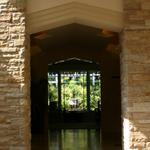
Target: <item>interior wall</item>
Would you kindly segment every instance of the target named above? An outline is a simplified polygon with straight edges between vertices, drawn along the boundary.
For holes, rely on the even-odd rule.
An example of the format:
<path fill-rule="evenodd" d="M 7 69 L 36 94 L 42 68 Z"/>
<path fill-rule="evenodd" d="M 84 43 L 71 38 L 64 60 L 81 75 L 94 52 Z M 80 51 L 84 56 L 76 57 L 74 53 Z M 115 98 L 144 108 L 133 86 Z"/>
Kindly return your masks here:
<path fill-rule="evenodd" d="M 29 52 L 30 54 L 29 47 L 29 42 L 26 33 L 25 28 L 25 4 L 21 1 L 4 0 L 0 0 L 0 149 L 3 150 L 13 149 L 15 150 L 20 149 L 24 149 L 29 150 L 30 148 L 30 89 L 30 69 L 29 71 L 30 66 L 29 61 L 30 63 Z"/>
<path fill-rule="evenodd" d="M 45 62 L 45 59 L 43 59 L 39 57 L 35 57 L 34 60 L 31 56 L 31 131 L 32 133 L 47 134 L 48 126 L 48 91 L 47 82 L 48 84 L 47 75 L 47 66 Z"/>
<path fill-rule="evenodd" d="M 150 1 L 146 0 L 147 1 L 140 0 L 138 1 L 134 0 L 131 2 L 130 0 L 126 0 L 124 5 L 125 23 L 125 28 L 122 35 L 122 46 L 123 50 L 122 55 L 122 101 L 123 112 L 124 130 L 123 136 L 124 140 L 124 149 L 133 149 L 150 150 L 150 41 L 150 25 L 149 21 L 150 11 Z"/>
<path fill-rule="evenodd" d="M 121 103 L 121 99 L 120 81 L 120 60 L 119 55 L 113 55 L 107 52 L 106 51 L 102 57 L 101 65 L 102 77 L 102 134 L 104 138 L 109 136 L 110 137 L 117 138 L 119 137 L 121 143 Z"/>

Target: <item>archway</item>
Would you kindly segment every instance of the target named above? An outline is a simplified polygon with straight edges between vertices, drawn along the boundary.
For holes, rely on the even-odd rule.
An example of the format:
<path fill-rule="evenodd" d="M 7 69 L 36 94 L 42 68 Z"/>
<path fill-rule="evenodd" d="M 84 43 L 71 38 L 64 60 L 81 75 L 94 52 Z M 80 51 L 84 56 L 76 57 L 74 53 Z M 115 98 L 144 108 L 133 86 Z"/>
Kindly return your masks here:
<path fill-rule="evenodd" d="M 104 11 L 107 15 L 102 19 L 98 18 L 93 22 L 94 14 L 91 18 L 84 12 L 89 12 L 84 8 L 81 12 L 83 16 L 80 18 L 76 13 L 80 14 L 80 8 L 78 4 L 82 3 L 83 4 L 90 7 L 93 6 L 95 10 L 104 10 L 100 7 L 106 8 L 116 11 L 114 8 L 118 3 L 125 8 L 120 10 L 125 14 L 125 24 L 122 37 L 122 46 L 123 48 L 121 56 L 121 63 L 122 65 L 121 70 L 122 101 L 124 137 L 123 143 L 124 145 L 124 149 L 149 149 L 149 128 L 149 80 L 149 39 L 149 21 L 148 17 L 149 11 L 149 1 L 133 1 L 127 0 L 123 5 L 120 0 L 112 0 L 109 6 L 109 0 L 105 1 L 108 7 L 104 7 L 104 1 L 90 0 L 68 0 L 64 1 L 60 0 L 54 1 L 47 1 L 49 5 L 47 5 L 46 0 L 42 0 L 42 8 L 50 8 L 51 9 L 55 7 L 55 11 L 59 10 L 54 6 L 60 6 L 65 4 L 69 4 L 69 11 L 73 8 L 72 12 L 68 12 L 71 16 L 67 15 L 67 19 L 63 17 L 66 16 L 66 10 L 64 16 L 60 8 L 59 15 L 57 11 L 57 16 L 46 19 L 47 23 L 40 20 L 38 22 L 43 28 L 37 27 L 36 25 L 36 21 L 32 20 L 30 14 L 28 19 L 24 16 L 26 12 L 25 8 L 26 4 L 25 1 L 15 0 L 0 0 L 1 12 L 0 23 L 1 33 L 0 39 L 1 49 L 0 55 L 1 61 L 1 70 L 0 72 L 1 76 L 0 83 L 1 89 L 0 94 L 2 113 L 1 112 L 0 122 L 2 130 L 0 133 L 1 139 L 0 141 L 1 149 L 30 149 L 30 100 L 29 96 L 30 82 L 29 47 L 26 46 L 30 43 L 29 42 L 26 35 L 28 34 L 25 21 L 29 20 L 33 22 L 27 25 L 28 27 L 32 24 L 32 29 L 36 28 L 36 32 L 44 30 L 44 26 L 48 29 L 50 25 L 57 27 L 54 25 L 62 26 L 61 21 L 66 24 L 74 23 L 80 20 L 88 23 L 89 26 L 92 21 L 91 26 L 97 25 L 104 29 L 106 27 L 99 22 L 107 20 L 107 25 L 111 24 L 108 20 L 112 21 L 107 12 L 108 9 Z M 90 13 L 95 14 L 93 9 L 88 9 Z M 42 9 L 36 9 L 42 15 Z M 31 0 L 35 4 L 40 4 L 37 1 Z M 37 14 L 33 8 L 34 11 L 35 19 Z M 119 15 L 121 20 L 124 18 Z M 44 17 L 39 17 L 40 19 L 44 19 Z M 69 23 L 68 18 L 72 20 Z"/>
<path fill-rule="evenodd" d="M 27 25 L 29 34 L 37 33 L 38 32 L 48 30 L 62 26 L 74 23 L 85 25 L 95 28 L 98 28 L 105 29 L 119 33 L 123 28 L 123 7 L 122 0 L 118 0 L 118 1 L 114 0 L 114 2 L 112 1 L 113 5 L 108 5 L 109 1 L 104 0 L 100 1 L 81 0 L 61 1 L 63 0 L 56 1 L 52 3 L 51 1 L 49 2 L 44 0 L 44 3 L 42 2 L 43 5 L 34 5 L 34 0 L 32 0 L 27 3 L 28 4 L 27 11 L 28 16 L 27 21 Z"/>
<path fill-rule="evenodd" d="M 99 63 L 102 73 L 102 84 L 103 82 L 102 91 L 102 99 L 104 100 L 102 104 L 103 113 L 102 113 L 104 120 L 102 118 L 102 130 L 107 138 L 107 134 L 112 135 L 114 139 L 117 139 L 119 136 L 120 142 L 117 143 L 121 143 L 121 114 L 120 79 L 120 67 L 119 63 L 120 59 L 119 40 L 118 33 L 102 29 L 95 28 L 78 24 L 70 24 L 65 26 L 64 26 L 45 31 L 33 34 L 31 37 L 31 49 L 32 79 L 36 81 L 42 81 L 47 80 L 47 67 L 48 63 L 75 57 L 84 59 L 93 60 Z M 114 114 L 111 117 L 110 114 Z"/>
<path fill-rule="evenodd" d="M 106 29 L 106 33 L 109 30 L 114 31 L 119 33 L 123 27 L 123 20 L 122 5 L 119 1 L 119 5 L 118 6 L 118 2 L 116 6 L 119 8 L 116 8 L 114 6 L 112 10 L 111 7 L 109 7 L 105 9 L 105 2 L 104 4 L 96 2 L 95 3 L 88 1 L 84 2 L 74 1 L 70 1 L 72 2 L 57 3 L 53 5 L 49 9 L 47 4 L 45 11 L 43 8 L 46 6 L 42 6 L 38 8 L 35 8 L 35 10 L 30 9 L 31 14 L 30 12 L 28 19 L 28 31 L 32 34 L 39 32 L 41 38 L 43 38 L 50 35 L 46 34 L 43 34 L 41 31 L 58 28 L 66 25 L 75 23 L 84 25 L 96 28 Z M 119 76 L 118 73 L 114 75 L 113 76 L 114 80 L 118 78 L 119 80 Z M 40 49 L 36 47 L 35 49 L 35 53 L 39 53 Z M 112 47 L 107 48 L 111 51 L 112 48 L 113 50 L 113 45 Z M 56 57 L 57 55 L 58 54 L 54 52 Z M 120 64 L 118 60 L 117 59 L 117 63 Z M 116 51 L 120 50 L 118 49 L 119 50 L 114 50 Z M 120 105 L 119 108 L 121 108 Z M 83 55 L 82 56 L 84 59 Z M 106 66 L 109 67 L 111 66 Z"/>

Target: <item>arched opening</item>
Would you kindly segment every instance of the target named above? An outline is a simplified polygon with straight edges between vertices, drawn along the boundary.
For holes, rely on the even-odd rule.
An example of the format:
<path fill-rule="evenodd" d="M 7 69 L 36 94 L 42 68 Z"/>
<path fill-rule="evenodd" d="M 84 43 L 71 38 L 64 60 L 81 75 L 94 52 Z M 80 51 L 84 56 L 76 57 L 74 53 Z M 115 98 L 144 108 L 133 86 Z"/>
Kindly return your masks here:
<path fill-rule="evenodd" d="M 76 128 L 100 128 L 100 115 L 101 93 L 101 80 L 99 65 L 91 61 L 78 59 L 79 58 L 70 58 L 72 59 L 63 60 L 56 62 L 52 64 L 49 64 L 48 69 L 48 96 L 49 118 L 49 128 L 52 129 L 57 129 L 61 128 L 62 129 L 71 128 L 75 129 Z"/>
<path fill-rule="evenodd" d="M 73 58 L 79 58 L 82 60 L 87 60 L 98 63 L 100 67 L 101 77 L 102 77 L 101 82 L 101 91 L 102 95 L 101 97 L 102 101 L 101 124 L 100 128 L 102 135 L 102 142 L 103 146 L 110 146 L 109 149 L 116 149 L 121 146 L 121 111 L 120 76 L 120 57 L 119 40 L 118 33 L 102 29 L 87 26 L 78 24 L 71 24 L 64 26 L 41 32 L 37 33 L 31 35 L 31 83 L 32 119 L 31 117 L 33 136 L 33 150 L 36 146 L 35 145 L 38 140 L 38 136 L 33 133 L 44 133 L 48 136 L 48 130 L 49 126 L 48 119 L 48 75 L 47 77 L 48 69 L 48 64 L 62 60 Z M 39 144 L 38 147 L 42 146 L 43 149 L 43 143 L 48 143 L 48 138 L 46 138 L 46 142 Z M 58 71 L 56 65 L 53 66 L 53 71 Z M 70 68 L 72 68 L 76 65 L 72 65 L 69 63 Z M 86 72 L 90 67 L 86 64 L 87 68 Z M 78 66 L 79 71 L 81 71 L 80 67 L 83 65 Z M 48 149 L 48 144 L 45 149 Z M 57 135 L 61 137 L 61 134 Z M 108 145 L 107 142 L 111 142 Z M 93 134 L 90 133 L 86 135 Z M 60 150 L 62 149 L 59 147 Z M 96 148 L 99 149 L 99 147 Z"/>

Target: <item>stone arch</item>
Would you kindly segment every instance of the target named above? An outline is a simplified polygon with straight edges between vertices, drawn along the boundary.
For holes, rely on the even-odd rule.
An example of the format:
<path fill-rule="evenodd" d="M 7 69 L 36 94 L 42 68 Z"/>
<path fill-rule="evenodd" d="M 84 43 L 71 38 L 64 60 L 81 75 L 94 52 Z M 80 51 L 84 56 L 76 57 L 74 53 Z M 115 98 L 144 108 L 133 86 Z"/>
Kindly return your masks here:
<path fill-rule="evenodd" d="M 28 33 L 30 34 L 58 27 L 69 24 L 76 23 L 93 27 L 100 28 L 104 28 L 112 31 L 119 32 L 122 30 L 123 26 L 123 14 L 124 13 L 95 6 L 78 2 L 69 2 L 71 3 L 64 4 L 51 8 L 46 9 L 31 13 L 28 15 L 27 20 Z"/>
<path fill-rule="evenodd" d="M 118 12 L 114 10 L 103 8 L 99 6 L 87 4 L 79 2 L 71 2 L 63 4 L 57 6 L 46 9 L 45 9 L 28 14 L 27 21 L 27 29 L 29 34 L 33 34 L 38 32 L 52 29 L 56 28 L 75 23 L 95 28 L 102 28 L 110 30 L 118 33 L 122 30 L 123 26 L 123 14 L 122 12 Z"/>

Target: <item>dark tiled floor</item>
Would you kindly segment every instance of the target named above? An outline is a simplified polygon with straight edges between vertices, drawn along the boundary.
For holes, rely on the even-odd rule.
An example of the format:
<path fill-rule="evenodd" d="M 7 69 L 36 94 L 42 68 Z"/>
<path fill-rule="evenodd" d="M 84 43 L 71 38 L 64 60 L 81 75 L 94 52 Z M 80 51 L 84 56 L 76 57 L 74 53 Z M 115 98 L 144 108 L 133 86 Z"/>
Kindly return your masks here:
<path fill-rule="evenodd" d="M 118 141 L 110 136 L 102 142 L 102 144 L 101 145 L 100 131 L 95 129 L 65 129 L 67 130 L 62 129 L 64 130 L 50 130 L 47 139 L 47 135 L 34 135 L 32 141 L 32 150 L 121 150 L 121 146 Z M 102 147 L 100 146 L 103 145 Z M 109 138 L 110 137 L 112 138 Z"/>
<path fill-rule="evenodd" d="M 78 129 L 74 129 L 72 130 L 62 130 L 56 131 L 58 130 L 49 131 L 49 150 L 100 150 L 100 132 L 97 130 L 92 130 Z"/>
<path fill-rule="evenodd" d="M 33 136 L 32 134 L 31 146 L 31 150 L 48 150 L 48 135 L 38 134 L 34 134 Z"/>

